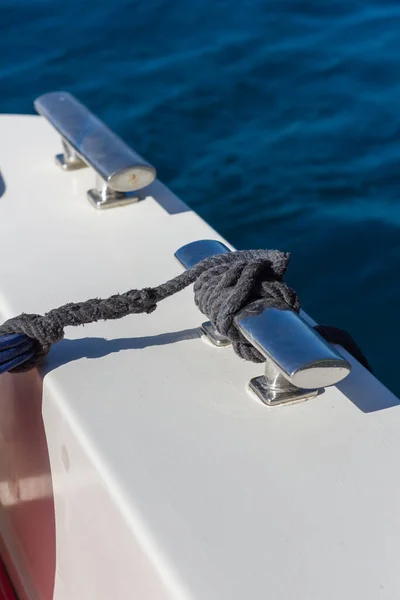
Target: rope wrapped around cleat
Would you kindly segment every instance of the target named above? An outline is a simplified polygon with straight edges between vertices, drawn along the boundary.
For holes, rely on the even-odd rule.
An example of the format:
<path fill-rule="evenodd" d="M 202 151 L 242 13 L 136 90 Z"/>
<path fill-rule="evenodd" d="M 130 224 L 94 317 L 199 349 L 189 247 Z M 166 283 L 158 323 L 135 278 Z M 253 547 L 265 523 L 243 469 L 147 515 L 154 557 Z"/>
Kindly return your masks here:
<path fill-rule="evenodd" d="M 130 314 L 151 313 L 157 308 L 157 303 L 175 294 L 194 283 L 194 300 L 201 312 L 208 318 L 219 333 L 230 339 L 236 352 L 241 358 L 255 362 L 262 362 L 266 359 L 247 341 L 234 324 L 234 316 L 244 307 L 255 300 L 262 299 L 271 307 L 286 309 L 290 308 L 298 313 L 301 308 L 297 293 L 282 280 L 287 269 L 290 255 L 276 250 L 245 250 L 216 255 L 206 259 L 170 280 L 156 287 L 130 291 L 103 299 L 92 299 L 78 303 L 70 303 L 52 310 L 44 315 L 22 314 L 7 321 L 0 327 L 0 372 L 22 372 L 32 369 L 41 363 L 53 344 L 63 339 L 65 327 L 89 324 L 100 320 L 119 319 Z M 351 353 L 367 368 L 371 370 L 366 359 L 349 334 L 339 329 L 328 326 L 317 326 L 316 329 L 327 341 L 341 345 Z"/>

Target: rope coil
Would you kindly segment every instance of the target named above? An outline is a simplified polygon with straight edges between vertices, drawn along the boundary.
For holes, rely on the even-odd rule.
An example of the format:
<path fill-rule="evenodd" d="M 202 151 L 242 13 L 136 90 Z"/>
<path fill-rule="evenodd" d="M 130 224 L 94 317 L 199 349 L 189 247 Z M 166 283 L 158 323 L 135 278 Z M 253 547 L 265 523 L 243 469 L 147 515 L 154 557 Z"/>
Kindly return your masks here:
<path fill-rule="evenodd" d="M 266 361 L 262 354 L 248 342 L 234 324 L 234 315 L 248 304 L 259 299 L 264 299 L 269 306 L 286 310 L 290 308 L 298 313 L 301 307 L 296 292 L 282 281 L 288 266 L 290 255 L 276 250 L 244 250 L 210 257 L 170 280 L 156 287 L 130 291 L 103 299 L 91 299 L 84 302 L 66 304 L 43 315 L 31 314 L 22 314 L 7 321 L 0 328 L 0 371 L 23 372 L 31 369 L 41 363 L 53 344 L 63 339 L 65 327 L 83 325 L 101 320 L 118 319 L 130 314 L 151 313 L 157 308 L 157 303 L 175 294 L 194 283 L 194 297 L 197 307 L 208 318 L 219 333 L 230 339 L 237 354 L 244 359 L 256 362 Z M 356 358 L 370 370 L 368 363 L 349 334 L 336 328 L 319 326 L 319 332 L 328 342 L 333 335 L 335 342 L 352 352 L 356 347 L 358 354 Z"/>

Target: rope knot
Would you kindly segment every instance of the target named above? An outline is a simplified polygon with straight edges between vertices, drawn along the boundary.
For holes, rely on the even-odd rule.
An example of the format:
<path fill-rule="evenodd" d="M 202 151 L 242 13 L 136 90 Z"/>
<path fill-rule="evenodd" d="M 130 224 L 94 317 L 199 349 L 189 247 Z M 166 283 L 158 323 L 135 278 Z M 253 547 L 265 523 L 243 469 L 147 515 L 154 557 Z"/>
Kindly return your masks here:
<path fill-rule="evenodd" d="M 256 362 L 261 362 L 265 360 L 261 353 L 248 342 L 236 327 L 234 323 L 234 318 L 237 313 L 248 304 L 259 299 L 263 299 L 272 307 L 280 308 L 289 306 L 298 312 L 301 307 L 296 293 L 282 281 L 283 276 L 287 269 L 289 261 L 289 254 L 273 250 L 248 250 L 214 256 L 202 262 L 204 269 L 195 282 L 194 286 L 195 302 L 202 313 L 206 315 L 219 333 L 230 339 L 237 354 L 243 358 Z"/>

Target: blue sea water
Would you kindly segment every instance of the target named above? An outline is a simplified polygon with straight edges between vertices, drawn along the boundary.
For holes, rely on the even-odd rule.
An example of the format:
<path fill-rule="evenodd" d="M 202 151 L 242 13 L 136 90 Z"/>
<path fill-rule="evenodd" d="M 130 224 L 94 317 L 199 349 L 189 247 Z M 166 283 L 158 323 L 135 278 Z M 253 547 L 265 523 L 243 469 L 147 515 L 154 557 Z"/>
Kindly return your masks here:
<path fill-rule="evenodd" d="M 317 321 L 343 327 L 351 332 L 368 357 L 378 378 L 400 395 L 400 380 L 396 377 L 400 331 L 400 283 L 397 279 L 400 266 L 400 3 L 393 0 L 112 0 L 0 0 L 0 112 L 33 113 L 32 100 L 39 94 L 60 88 L 72 92 L 158 168 L 159 177 L 238 248 L 273 247 L 293 252 L 287 280 L 298 291 L 303 306 Z"/>

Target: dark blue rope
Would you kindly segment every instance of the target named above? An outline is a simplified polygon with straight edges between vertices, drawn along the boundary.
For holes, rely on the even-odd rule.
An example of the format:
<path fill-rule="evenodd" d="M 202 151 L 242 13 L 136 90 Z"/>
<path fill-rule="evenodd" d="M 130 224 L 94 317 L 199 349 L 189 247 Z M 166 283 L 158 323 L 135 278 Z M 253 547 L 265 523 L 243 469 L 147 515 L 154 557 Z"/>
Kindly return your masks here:
<path fill-rule="evenodd" d="M 217 255 L 204 260 L 190 269 L 157 287 L 133 290 L 104 299 L 97 298 L 78 303 L 70 303 L 49 312 L 45 315 L 22 314 L 0 325 L 0 374 L 7 371 L 18 372 L 27 371 L 40 363 L 52 345 L 63 338 L 65 327 L 91 323 L 101 320 L 118 319 L 130 314 L 151 313 L 156 309 L 157 303 L 194 283 L 195 302 L 201 312 L 207 316 L 217 330 L 231 340 L 236 353 L 247 360 L 261 362 L 265 359 L 234 326 L 233 315 L 249 302 L 261 298 L 278 308 L 291 308 L 298 313 L 300 306 L 299 300 L 295 292 L 282 281 L 289 259 L 289 254 L 271 250 L 250 250 Z M 370 369 L 367 361 L 350 336 L 340 329 L 324 326 L 316 326 L 317 331 L 329 342 L 341 345 L 366 367 Z"/>
<path fill-rule="evenodd" d="M 0 336 L 0 374 L 1 374 L 19 366 L 31 358 L 32 358 L 35 353 L 35 340 L 34 340 L 23 334 L 10 334 L 8 335 Z"/>

